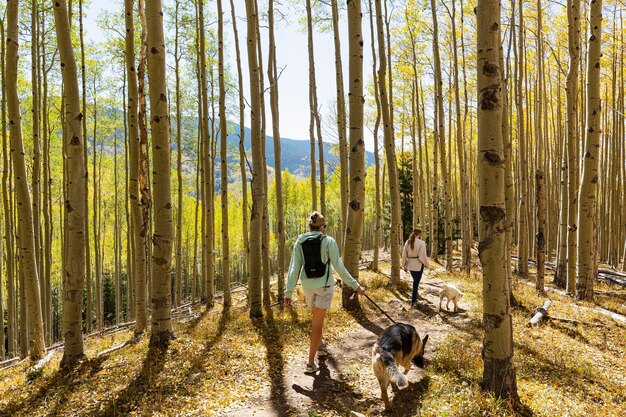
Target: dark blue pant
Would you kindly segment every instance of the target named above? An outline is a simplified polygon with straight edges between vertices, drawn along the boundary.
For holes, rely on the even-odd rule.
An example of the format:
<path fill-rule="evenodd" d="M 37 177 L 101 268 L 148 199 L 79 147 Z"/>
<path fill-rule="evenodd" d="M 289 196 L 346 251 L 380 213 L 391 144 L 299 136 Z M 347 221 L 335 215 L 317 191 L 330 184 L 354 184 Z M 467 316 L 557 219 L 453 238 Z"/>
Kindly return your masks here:
<path fill-rule="evenodd" d="M 413 284 L 411 301 L 411 305 L 412 305 L 416 304 L 419 285 L 421 280 L 424 268 L 423 264 L 421 270 L 417 271 L 415 271 L 411 270 L 410 272 L 413 279 Z"/>

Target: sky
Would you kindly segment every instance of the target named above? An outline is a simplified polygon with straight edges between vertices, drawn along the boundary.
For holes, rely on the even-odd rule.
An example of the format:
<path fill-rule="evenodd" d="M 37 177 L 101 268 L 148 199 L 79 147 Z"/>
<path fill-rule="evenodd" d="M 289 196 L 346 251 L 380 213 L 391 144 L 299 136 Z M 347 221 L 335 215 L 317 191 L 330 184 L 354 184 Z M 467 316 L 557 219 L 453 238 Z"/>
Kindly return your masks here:
<path fill-rule="evenodd" d="M 288 20 L 277 22 L 275 30 L 278 68 L 284 68 L 279 81 L 279 107 L 281 136 L 286 138 L 308 140 L 309 136 L 308 61 L 307 37 L 306 28 L 297 23 L 298 18 L 292 6 L 282 6 L 281 10 Z M 334 47 L 332 32 L 324 33 L 314 32 L 314 42 L 318 100 L 322 117 L 331 118 L 336 98 Z M 99 14 L 108 12 L 112 13 L 122 11 L 123 2 L 113 1 L 102 1 L 91 4 L 87 10 L 85 24 L 87 38 L 100 41 L 105 34 L 98 29 L 96 19 Z M 246 46 L 245 41 L 246 29 L 244 0 L 235 0 L 235 7 L 238 18 L 237 26 L 242 57 L 242 64 L 246 96 L 249 96 Z M 225 40 L 228 63 L 232 71 L 236 71 L 234 41 L 229 2 L 223 0 L 225 19 Z M 366 83 L 371 79 L 371 71 L 369 17 L 363 9 L 364 65 L 364 75 Z M 348 41 L 345 11 L 344 10 L 340 30 L 345 90 L 348 91 Z M 263 39 L 264 66 L 267 66 L 267 28 L 263 27 L 261 35 Z M 366 150 L 373 151 L 373 137 L 366 127 L 365 132 Z M 271 117 L 268 109 L 267 132 L 271 132 Z M 205 8 L 216 7 L 214 1 L 207 1 Z M 249 125 L 249 111 L 246 111 L 246 125 Z M 336 140 L 326 135 L 325 142 Z"/>

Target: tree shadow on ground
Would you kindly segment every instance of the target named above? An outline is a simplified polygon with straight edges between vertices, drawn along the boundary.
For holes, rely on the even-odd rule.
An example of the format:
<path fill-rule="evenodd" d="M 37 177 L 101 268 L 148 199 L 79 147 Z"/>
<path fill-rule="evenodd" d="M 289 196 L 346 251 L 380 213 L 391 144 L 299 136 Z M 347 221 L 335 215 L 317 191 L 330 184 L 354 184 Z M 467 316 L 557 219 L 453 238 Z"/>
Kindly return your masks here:
<path fill-rule="evenodd" d="M 138 375 L 114 398 L 108 403 L 104 410 L 96 414 L 99 416 L 125 415 L 131 412 L 141 401 L 145 401 L 154 387 L 154 383 L 158 376 L 164 368 L 167 355 L 167 350 L 160 348 L 156 348 L 149 346 L 148 352 L 143 362 L 142 367 Z"/>
<path fill-rule="evenodd" d="M 84 359 L 77 364 L 77 366 L 69 370 L 58 370 L 48 377 L 46 382 L 31 396 L 25 400 L 11 402 L 2 408 L 0 408 L 0 416 L 10 416 L 20 412 L 29 414 L 28 409 L 35 407 L 43 400 L 47 398 L 54 398 L 55 402 L 51 405 L 50 414 L 53 415 L 59 414 L 59 408 L 63 406 L 68 396 L 72 394 L 76 386 L 82 383 L 88 383 L 84 380 L 96 373 L 101 369 L 103 361 L 107 358 L 103 357 L 92 359 Z"/>
<path fill-rule="evenodd" d="M 403 417 L 401 416 L 411 416 L 416 414 L 418 409 L 421 408 L 424 396 L 429 387 L 431 377 L 423 376 L 420 381 L 413 383 L 409 383 L 409 386 L 402 390 L 398 390 L 394 385 L 393 388 L 394 394 L 391 400 L 391 409 L 385 410 L 384 415 Z"/>
<path fill-rule="evenodd" d="M 270 400 L 272 407 L 276 412 L 278 416 L 287 416 L 291 415 L 294 409 L 290 404 L 285 392 L 285 361 L 283 357 L 283 351 L 284 347 L 282 337 L 282 332 L 278 327 L 274 319 L 272 310 L 267 308 L 265 318 L 252 319 L 253 325 L 256 331 L 262 339 L 266 349 L 266 357 L 268 369 L 268 374 L 270 378 Z"/>
<path fill-rule="evenodd" d="M 333 411 L 342 415 L 348 415 L 352 410 L 361 409 L 366 409 L 375 403 L 375 400 L 371 398 L 365 398 L 362 393 L 357 391 L 349 384 L 343 381 L 340 373 L 338 379 L 332 379 L 331 372 L 327 362 L 336 364 L 331 355 L 321 355 L 318 357 L 319 365 L 319 371 L 311 375 L 313 378 L 313 384 L 310 390 L 297 384 L 291 385 L 295 392 L 308 397 L 322 410 Z"/>

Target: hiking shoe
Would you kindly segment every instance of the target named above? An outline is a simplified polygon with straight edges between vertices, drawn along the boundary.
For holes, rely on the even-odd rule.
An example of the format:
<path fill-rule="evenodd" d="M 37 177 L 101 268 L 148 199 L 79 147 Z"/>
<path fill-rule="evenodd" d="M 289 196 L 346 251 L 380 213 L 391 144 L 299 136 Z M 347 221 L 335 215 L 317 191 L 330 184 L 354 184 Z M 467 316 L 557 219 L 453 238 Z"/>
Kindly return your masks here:
<path fill-rule="evenodd" d="M 318 347 L 317 351 L 321 353 L 328 353 L 327 348 L 327 344 L 325 340 L 322 340 L 319 346 Z"/>
<path fill-rule="evenodd" d="M 314 363 L 310 364 L 308 363 L 305 368 L 305 373 L 314 373 L 318 371 L 319 370 L 319 366 L 318 365 Z"/>

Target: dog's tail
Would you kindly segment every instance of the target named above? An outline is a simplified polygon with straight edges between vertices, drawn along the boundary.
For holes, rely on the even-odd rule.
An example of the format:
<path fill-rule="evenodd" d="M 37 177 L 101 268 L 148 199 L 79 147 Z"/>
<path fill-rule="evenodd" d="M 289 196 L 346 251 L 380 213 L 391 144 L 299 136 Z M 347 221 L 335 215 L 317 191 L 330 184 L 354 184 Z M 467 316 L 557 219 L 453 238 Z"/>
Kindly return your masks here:
<path fill-rule="evenodd" d="M 393 356 L 389 351 L 380 348 L 380 358 L 384 365 L 387 371 L 390 378 L 391 382 L 395 383 L 399 389 L 405 389 L 408 385 L 408 380 L 404 374 L 398 369 L 397 365 Z"/>

